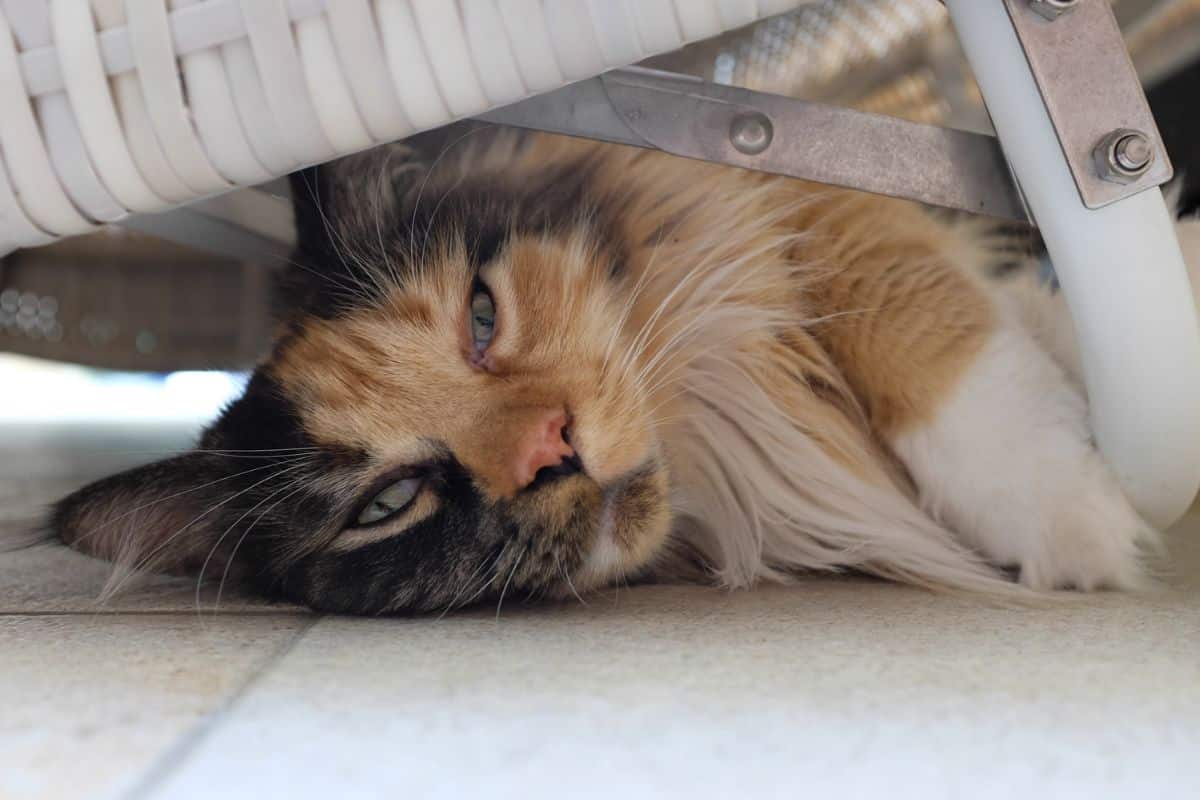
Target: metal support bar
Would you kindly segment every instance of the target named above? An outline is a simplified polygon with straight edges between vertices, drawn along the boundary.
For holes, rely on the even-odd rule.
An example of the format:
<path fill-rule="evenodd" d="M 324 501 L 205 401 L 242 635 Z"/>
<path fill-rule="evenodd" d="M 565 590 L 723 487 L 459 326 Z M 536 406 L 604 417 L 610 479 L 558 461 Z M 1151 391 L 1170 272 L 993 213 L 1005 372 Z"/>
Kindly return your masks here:
<path fill-rule="evenodd" d="M 983 134 L 913 123 L 900 119 L 705 82 L 696 78 L 638 68 L 618 70 L 481 115 L 483 121 L 653 149 L 680 156 L 886 195 L 969 212 L 1025 221 L 1029 218 L 996 138 Z M 121 223 L 125 227 L 240 260 L 274 264 L 286 259 L 294 236 L 288 202 L 262 187 L 206 199 L 164 214 L 132 216 Z"/>
<path fill-rule="evenodd" d="M 1028 218 L 996 138 L 982 134 L 914 123 L 905 120 L 701 81 L 695 78 L 636 68 L 618 70 L 483 115 L 480 120 L 655 149 L 676 155 L 876 193 L 964 211 L 1024 221 Z"/>

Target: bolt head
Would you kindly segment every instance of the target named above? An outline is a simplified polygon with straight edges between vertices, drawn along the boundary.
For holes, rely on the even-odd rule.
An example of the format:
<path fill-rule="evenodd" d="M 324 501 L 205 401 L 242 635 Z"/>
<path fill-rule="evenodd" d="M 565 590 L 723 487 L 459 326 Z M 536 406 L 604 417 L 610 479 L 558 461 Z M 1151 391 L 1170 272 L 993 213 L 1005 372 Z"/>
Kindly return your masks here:
<path fill-rule="evenodd" d="M 1063 14 L 1071 10 L 1078 4 L 1078 0 L 1029 0 L 1031 9 L 1048 20 L 1054 20 Z"/>
<path fill-rule="evenodd" d="M 1098 144 L 1094 152 L 1094 158 L 1100 176 L 1106 180 L 1121 183 L 1131 183 L 1144 174 L 1150 167 L 1154 160 L 1155 150 L 1152 140 L 1144 132 L 1127 129 L 1119 129 L 1109 133 Z"/>
<path fill-rule="evenodd" d="M 773 137 L 773 125 L 767 116 L 758 112 L 740 114 L 732 121 L 729 135 L 731 144 L 739 152 L 746 155 L 757 155 L 765 151 L 771 144 Z"/>
<path fill-rule="evenodd" d="M 1153 158 L 1153 149 L 1147 137 L 1140 134 L 1132 134 L 1120 138 L 1117 142 L 1114 149 L 1114 157 L 1121 169 L 1130 172 L 1137 172 L 1144 171 L 1149 165 Z"/>

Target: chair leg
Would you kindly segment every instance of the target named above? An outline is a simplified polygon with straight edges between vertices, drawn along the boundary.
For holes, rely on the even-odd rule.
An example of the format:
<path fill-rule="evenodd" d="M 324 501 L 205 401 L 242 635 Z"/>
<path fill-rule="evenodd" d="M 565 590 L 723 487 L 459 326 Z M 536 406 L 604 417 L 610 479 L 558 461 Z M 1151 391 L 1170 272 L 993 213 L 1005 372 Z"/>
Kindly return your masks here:
<path fill-rule="evenodd" d="M 1200 336 L 1196 308 L 1172 219 L 1159 189 L 1153 188 L 1095 210 L 1085 207 L 1070 171 L 1057 134 L 1004 4 L 998 0 L 945 0 L 965 51 L 975 73 L 1002 145 L 1052 259 L 1078 334 L 1095 438 L 1135 507 L 1151 522 L 1163 528 L 1178 519 L 1191 504 L 1200 484 Z"/>

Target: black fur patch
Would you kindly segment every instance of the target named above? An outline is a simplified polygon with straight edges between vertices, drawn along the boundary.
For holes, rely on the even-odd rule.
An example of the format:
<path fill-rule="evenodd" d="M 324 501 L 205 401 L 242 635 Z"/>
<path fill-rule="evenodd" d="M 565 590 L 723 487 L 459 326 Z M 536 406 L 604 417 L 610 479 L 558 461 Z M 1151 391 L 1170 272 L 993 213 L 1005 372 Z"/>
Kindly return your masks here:
<path fill-rule="evenodd" d="M 294 174 L 291 180 L 299 242 L 292 266 L 280 277 L 277 307 L 284 320 L 301 313 L 330 319 L 357 306 L 393 279 L 427 263 L 426 255 L 443 245 L 462 244 L 476 269 L 493 258 L 511 236 L 562 233 L 583 228 L 591 232 L 597 251 L 610 261 L 609 273 L 616 277 L 626 259 L 617 242 L 616 227 L 620 211 L 616 199 L 599 196 L 594 190 L 598 162 L 587 156 L 525 175 L 479 172 L 464 175 L 455 160 L 456 148 L 487 147 L 489 137 L 518 135 L 475 123 L 460 123 L 396 146 L 399 152 L 384 148 Z"/>

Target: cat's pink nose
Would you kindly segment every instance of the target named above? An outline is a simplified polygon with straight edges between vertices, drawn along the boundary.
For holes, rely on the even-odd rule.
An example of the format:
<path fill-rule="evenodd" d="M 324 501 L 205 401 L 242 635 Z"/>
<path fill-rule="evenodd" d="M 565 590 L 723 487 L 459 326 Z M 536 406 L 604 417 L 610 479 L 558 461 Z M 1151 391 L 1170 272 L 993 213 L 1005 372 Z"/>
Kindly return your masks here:
<path fill-rule="evenodd" d="M 577 458 L 574 450 L 568 441 L 568 417 L 564 408 L 540 413 L 535 417 L 529 430 L 517 443 L 513 467 L 516 484 L 520 488 L 526 488 L 537 479 L 539 471 L 545 469 L 556 474 L 568 474 L 579 471 Z"/>

